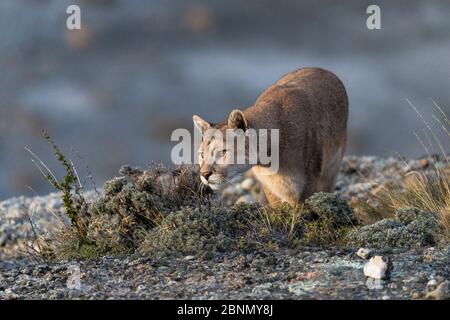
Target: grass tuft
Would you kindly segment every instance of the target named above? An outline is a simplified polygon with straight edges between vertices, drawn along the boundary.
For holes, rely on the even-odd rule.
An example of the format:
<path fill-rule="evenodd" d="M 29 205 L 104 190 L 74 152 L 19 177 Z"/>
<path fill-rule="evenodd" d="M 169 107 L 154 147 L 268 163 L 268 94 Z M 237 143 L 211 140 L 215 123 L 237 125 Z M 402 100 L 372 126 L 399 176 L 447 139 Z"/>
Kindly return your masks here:
<path fill-rule="evenodd" d="M 407 100 L 408 103 L 413 109 L 424 124 L 429 136 L 425 130 L 426 137 L 432 136 L 441 153 L 440 155 L 432 155 L 429 151 L 433 148 L 432 141 L 429 139 L 428 145 L 424 143 L 424 139 L 415 133 L 413 133 L 428 155 L 428 162 L 426 168 L 423 172 L 415 171 L 410 171 L 404 175 L 397 181 L 393 181 L 380 186 L 375 194 L 372 194 L 370 203 L 356 203 L 357 211 L 364 213 L 366 217 L 375 218 L 375 220 L 386 219 L 395 219 L 399 220 L 399 213 L 404 210 L 413 208 L 433 216 L 439 227 L 436 231 L 432 230 L 423 230 L 424 233 L 434 232 L 439 241 L 446 243 L 450 242 L 450 161 L 449 157 L 446 153 L 442 143 L 427 121 L 412 102 Z M 433 104 L 443 119 L 442 120 L 434 114 L 432 117 L 445 133 L 450 138 L 450 122 L 442 108 L 432 99 Z M 430 224 L 426 224 L 429 229 Z"/>

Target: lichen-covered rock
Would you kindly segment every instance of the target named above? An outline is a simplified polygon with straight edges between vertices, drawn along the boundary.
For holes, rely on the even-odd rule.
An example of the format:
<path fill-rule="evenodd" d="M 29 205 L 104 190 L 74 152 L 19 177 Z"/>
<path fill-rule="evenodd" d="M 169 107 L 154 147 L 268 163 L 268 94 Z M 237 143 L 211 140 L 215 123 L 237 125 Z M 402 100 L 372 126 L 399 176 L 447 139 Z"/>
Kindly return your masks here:
<path fill-rule="evenodd" d="M 447 281 L 442 282 L 441 284 L 437 285 L 436 289 L 433 290 L 429 292 L 426 292 L 425 299 L 430 300 L 443 300 L 450 299 L 450 282 L 446 280 Z"/>
<path fill-rule="evenodd" d="M 370 258 L 372 254 L 372 250 L 371 250 L 367 248 L 359 248 L 357 252 L 356 251 L 356 255 L 362 259 L 368 259 Z"/>
<path fill-rule="evenodd" d="M 318 192 L 308 198 L 305 202 L 305 206 L 306 210 L 310 211 L 314 219 L 324 219 L 332 221 L 335 227 L 342 226 L 346 226 L 353 225 L 355 221 L 352 210 L 348 203 L 337 194 L 333 193 Z"/>

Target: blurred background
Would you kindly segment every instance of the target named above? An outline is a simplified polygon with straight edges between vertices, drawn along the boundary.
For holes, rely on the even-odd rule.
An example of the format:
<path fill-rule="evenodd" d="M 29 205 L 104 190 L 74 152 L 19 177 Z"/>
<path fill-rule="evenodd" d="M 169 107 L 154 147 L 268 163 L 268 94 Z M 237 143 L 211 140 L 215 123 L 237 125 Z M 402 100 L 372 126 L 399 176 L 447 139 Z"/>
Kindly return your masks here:
<path fill-rule="evenodd" d="M 426 152 L 414 136 L 414 130 L 427 141 L 422 121 L 406 101 L 407 97 L 422 112 L 447 148 L 449 140 L 431 117 L 432 113 L 439 114 L 429 99 L 433 99 L 447 112 L 450 106 L 450 1 L 373 1 L 381 7 L 382 30 L 366 29 L 366 9 L 372 1 L 226 0 L 185 1 L 177 0 L 88 0 L 84 1 L 46 0 L 1 0 L 0 5 L 0 199 L 23 194 L 32 194 L 25 186 L 30 185 L 42 195 L 52 190 L 31 162 L 24 146 L 29 147 L 59 175 L 63 173 L 39 131 L 45 128 L 66 154 L 75 160 L 82 175 L 84 166 L 69 149 L 74 147 L 89 165 L 99 185 L 115 174 L 122 164 L 144 166 L 152 161 L 170 161 L 170 135 L 173 129 L 181 127 L 192 129 L 192 115 L 197 114 L 211 121 L 224 120 L 232 108 L 249 106 L 264 89 L 286 73 L 305 66 L 318 66 L 332 70 L 343 80 L 349 94 L 350 108 L 348 154 L 389 156 L 397 153 L 408 156 L 419 156 Z M 81 8 L 82 31 L 66 30 L 66 7 L 77 3 Z"/>

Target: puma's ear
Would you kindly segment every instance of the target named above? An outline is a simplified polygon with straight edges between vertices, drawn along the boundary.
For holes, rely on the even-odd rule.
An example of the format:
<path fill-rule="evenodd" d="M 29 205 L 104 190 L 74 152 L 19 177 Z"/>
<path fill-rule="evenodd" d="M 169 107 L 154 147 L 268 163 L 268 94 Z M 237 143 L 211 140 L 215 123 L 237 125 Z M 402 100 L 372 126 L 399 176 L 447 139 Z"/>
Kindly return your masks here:
<path fill-rule="evenodd" d="M 230 114 L 228 120 L 228 127 L 232 129 L 241 129 L 245 132 L 248 128 L 248 124 L 244 114 L 241 110 L 235 109 Z"/>
<path fill-rule="evenodd" d="M 211 127 L 211 124 L 204 120 L 198 116 L 194 115 L 193 117 L 193 121 L 196 128 L 202 133 L 203 133 Z"/>

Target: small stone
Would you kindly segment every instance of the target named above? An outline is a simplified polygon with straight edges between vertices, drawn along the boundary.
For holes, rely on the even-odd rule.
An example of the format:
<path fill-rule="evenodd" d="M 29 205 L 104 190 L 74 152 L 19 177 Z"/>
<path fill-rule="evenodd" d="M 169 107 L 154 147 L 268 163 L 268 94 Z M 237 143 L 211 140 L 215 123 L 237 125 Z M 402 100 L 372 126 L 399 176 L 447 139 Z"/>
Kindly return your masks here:
<path fill-rule="evenodd" d="M 49 272 L 49 273 L 46 274 L 43 278 L 44 281 L 48 283 L 49 282 L 50 282 L 54 279 L 53 274 Z"/>
<path fill-rule="evenodd" d="M 429 282 L 428 280 L 427 287 L 427 288 L 431 288 L 435 289 L 435 288 L 438 284 L 437 280 L 433 279 L 432 278 Z"/>
<path fill-rule="evenodd" d="M 362 258 L 363 259 L 367 259 L 369 258 L 371 254 L 371 250 L 366 248 L 362 248 L 358 249 L 357 253 L 356 253 L 358 257 Z"/>
<path fill-rule="evenodd" d="M 378 279 L 371 278 L 367 278 L 366 285 L 369 290 L 379 290 L 383 289 L 385 284 L 386 284 L 386 281 Z"/>
<path fill-rule="evenodd" d="M 387 286 L 391 289 L 397 289 L 398 287 L 399 286 L 395 283 L 391 283 Z"/>
<path fill-rule="evenodd" d="M 376 279 L 385 279 L 389 277 L 390 270 L 391 268 L 391 264 L 389 258 L 380 256 L 373 256 L 369 261 L 364 267 L 364 275 L 371 278 Z"/>
<path fill-rule="evenodd" d="M 425 299 L 434 300 L 444 300 L 450 298 L 450 296 L 449 281 L 445 281 L 438 285 L 436 289 L 426 294 Z"/>
<path fill-rule="evenodd" d="M 145 291 L 145 288 L 147 288 L 143 285 L 139 285 L 136 289 L 136 291 L 137 293 Z"/>
<path fill-rule="evenodd" d="M 419 299 L 421 295 L 420 294 L 419 292 L 413 291 L 411 294 L 411 298 L 414 299 Z"/>
<path fill-rule="evenodd" d="M 189 256 L 186 256 L 182 259 L 188 261 L 195 259 L 195 256 L 191 255 L 187 255 Z"/>
<path fill-rule="evenodd" d="M 29 268 L 25 268 L 21 270 L 21 273 L 25 275 L 30 275 L 31 274 L 31 270 Z"/>
<path fill-rule="evenodd" d="M 382 298 L 382 300 L 389 300 L 392 298 L 388 295 L 383 295 Z"/>

